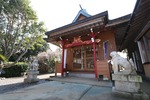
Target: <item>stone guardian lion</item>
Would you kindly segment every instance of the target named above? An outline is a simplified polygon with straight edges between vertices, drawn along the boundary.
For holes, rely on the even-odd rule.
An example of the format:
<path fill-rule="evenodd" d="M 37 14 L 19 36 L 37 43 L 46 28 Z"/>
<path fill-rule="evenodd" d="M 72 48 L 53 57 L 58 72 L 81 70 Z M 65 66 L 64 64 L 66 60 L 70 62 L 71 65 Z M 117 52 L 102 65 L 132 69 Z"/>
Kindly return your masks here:
<path fill-rule="evenodd" d="M 112 67 L 115 75 L 116 74 L 122 74 L 127 75 L 132 74 L 136 74 L 135 67 L 134 69 L 134 64 L 132 60 L 133 59 L 128 60 L 120 56 L 116 51 L 112 51 L 110 54 L 110 56 L 113 58 L 111 59 Z"/>

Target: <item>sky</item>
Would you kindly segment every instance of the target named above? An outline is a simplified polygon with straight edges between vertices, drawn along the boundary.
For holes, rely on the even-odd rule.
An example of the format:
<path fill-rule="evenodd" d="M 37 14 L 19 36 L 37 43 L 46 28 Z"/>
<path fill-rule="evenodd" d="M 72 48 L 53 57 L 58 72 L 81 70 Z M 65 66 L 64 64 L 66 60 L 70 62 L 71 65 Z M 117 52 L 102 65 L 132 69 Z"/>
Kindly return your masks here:
<path fill-rule="evenodd" d="M 114 19 L 128 14 L 132 13 L 135 6 L 136 0 L 30 0 L 31 4 L 30 5 L 32 6 L 33 10 L 35 10 L 39 19 L 39 21 L 43 21 L 44 22 L 47 29 L 49 31 L 57 28 L 71 23 L 74 19 L 81 8 L 80 8 L 79 4 L 81 5 L 83 9 L 87 9 L 86 10 L 90 15 L 94 15 L 105 11 L 108 11 L 108 15 L 109 19 Z M 54 46 L 50 45 L 52 50 L 54 51 L 57 48 Z"/>

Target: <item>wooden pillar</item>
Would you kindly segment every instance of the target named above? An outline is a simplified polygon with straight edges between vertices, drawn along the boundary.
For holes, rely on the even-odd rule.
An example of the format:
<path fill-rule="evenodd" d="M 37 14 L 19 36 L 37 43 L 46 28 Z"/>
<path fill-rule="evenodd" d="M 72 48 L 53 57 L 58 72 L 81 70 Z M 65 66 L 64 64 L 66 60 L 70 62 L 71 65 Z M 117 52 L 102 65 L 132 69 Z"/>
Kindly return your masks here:
<path fill-rule="evenodd" d="M 94 41 L 93 46 L 93 50 L 94 60 L 94 64 L 95 74 L 95 78 L 98 78 L 97 71 L 97 64 L 96 51 L 96 43 Z"/>
<path fill-rule="evenodd" d="M 84 68 L 84 47 L 82 45 L 81 50 L 81 70 L 85 69 Z"/>
<path fill-rule="evenodd" d="M 95 35 L 93 31 L 91 27 L 91 33 L 93 33 L 89 36 L 91 36 L 91 40 L 93 43 L 93 49 L 94 61 L 94 68 L 95 74 L 95 78 L 98 78 L 97 71 L 97 64 L 96 51 L 96 44 L 95 39 L 96 33 Z"/>
<path fill-rule="evenodd" d="M 56 67 L 57 63 L 55 63 L 55 77 L 57 77 L 57 65 Z"/>
<path fill-rule="evenodd" d="M 86 56 L 86 50 L 84 50 L 84 68 L 87 69 L 87 65 Z"/>

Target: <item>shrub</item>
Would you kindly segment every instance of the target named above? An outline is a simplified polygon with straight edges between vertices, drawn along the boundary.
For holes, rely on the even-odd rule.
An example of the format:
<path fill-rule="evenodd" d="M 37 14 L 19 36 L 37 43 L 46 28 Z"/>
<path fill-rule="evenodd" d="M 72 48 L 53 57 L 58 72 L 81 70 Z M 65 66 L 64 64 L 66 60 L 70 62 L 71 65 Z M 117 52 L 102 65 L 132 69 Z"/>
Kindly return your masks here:
<path fill-rule="evenodd" d="M 5 78 L 12 77 L 17 77 L 22 76 L 22 72 L 23 73 L 27 70 L 28 66 L 28 64 L 24 62 L 18 62 L 18 63 L 11 67 L 7 68 L 5 68 L 3 69 L 5 73 L 0 75 L 2 77 L 7 77 Z"/>
<path fill-rule="evenodd" d="M 39 61 L 39 69 L 38 69 L 40 74 L 51 73 L 55 72 L 54 71 L 55 61 L 54 59 L 50 59 L 49 61 L 44 60 L 46 61 Z"/>
<path fill-rule="evenodd" d="M 52 73 L 54 72 L 55 62 L 54 58 L 53 60 L 52 58 L 51 60 L 47 62 L 50 67 L 49 72 Z"/>
<path fill-rule="evenodd" d="M 38 70 L 40 74 L 43 74 L 48 73 L 49 67 L 46 63 L 40 62 L 39 63 L 39 69 Z"/>

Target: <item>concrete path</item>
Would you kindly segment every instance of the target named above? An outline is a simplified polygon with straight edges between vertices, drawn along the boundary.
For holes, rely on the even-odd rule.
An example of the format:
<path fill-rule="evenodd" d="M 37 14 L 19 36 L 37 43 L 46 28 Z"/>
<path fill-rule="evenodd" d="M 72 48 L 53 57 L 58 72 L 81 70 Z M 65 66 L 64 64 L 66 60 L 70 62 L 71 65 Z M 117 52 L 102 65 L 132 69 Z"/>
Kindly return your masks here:
<path fill-rule="evenodd" d="M 131 100 L 129 99 L 128 99 L 117 97 L 112 94 L 112 89 L 109 87 L 101 87 L 89 85 L 74 83 L 69 83 L 54 81 L 51 81 L 44 83 L 25 88 L 10 92 L 5 92 L 7 93 L 0 94 L 0 100 Z"/>
<path fill-rule="evenodd" d="M 45 74 L 47 75 L 40 75 L 37 77 L 41 79 L 40 82 L 31 84 L 25 84 L 23 83 L 24 77 L 18 78 L 7 78 L 4 80 L 0 80 L 0 100 L 130 100 L 122 97 L 118 97 L 113 94 L 112 95 L 112 90 L 111 86 L 112 86 L 111 82 L 107 81 L 99 81 L 95 79 L 79 78 L 75 77 L 59 78 L 61 77 L 55 78 L 50 78 L 50 81 L 45 81 L 42 79 L 49 79 L 50 74 Z M 143 82 L 142 84 L 142 88 L 145 92 L 149 94 L 150 92 L 150 83 L 146 82 Z M 2 92 L 6 86 L 9 91 Z M 12 90 L 11 88 L 16 86 L 20 88 Z M 19 86 L 15 84 L 20 84 Z"/>
<path fill-rule="evenodd" d="M 78 100 L 81 94 L 89 88 L 91 87 L 88 85 L 79 84 L 65 83 L 53 81 L 52 81 L 50 82 L 45 83 L 30 87 L 16 91 L 10 92 L 0 95 L 0 98 L 3 100 L 52 100 L 50 99 L 57 100 Z"/>
<path fill-rule="evenodd" d="M 113 97 L 112 93 L 111 88 L 107 87 L 99 87 L 90 85 L 80 84 L 72 83 L 68 83 L 55 81 L 52 81 L 48 82 L 33 86 L 22 89 L 15 91 L 9 92 L 2 94 L 0 94 L 0 100 L 127 100 L 129 99 L 125 99 Z"/>
<path fill-rule="evenodd" d="M 54 77 L 50 78 L 50 80 L 64 82 L 76 83 L 87 84 L 85 85 L 99 86 L 108 87 L 112 87 L 112 82 L 110 81 L 98 81 L 98 79 L 92 78 L 88 78 L 74 77 L 63 77 L 65 78 L 59 77 Z"/>

